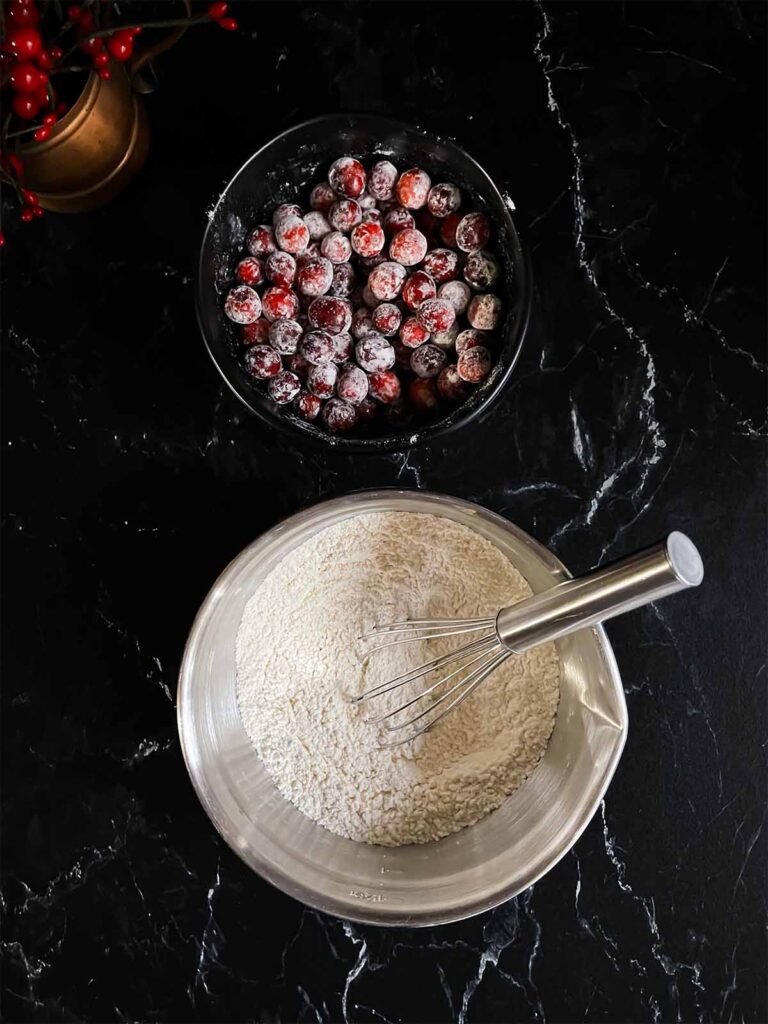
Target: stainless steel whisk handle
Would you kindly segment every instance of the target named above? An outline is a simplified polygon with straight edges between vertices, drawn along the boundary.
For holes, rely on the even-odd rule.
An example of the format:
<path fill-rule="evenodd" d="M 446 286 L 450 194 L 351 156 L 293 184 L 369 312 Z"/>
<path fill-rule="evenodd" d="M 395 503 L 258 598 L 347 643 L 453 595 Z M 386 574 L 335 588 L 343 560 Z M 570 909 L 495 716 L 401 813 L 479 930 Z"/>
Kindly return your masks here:
<path fill-rule="evenodd" d="M 496 629 L 500 642 L 513 653 L 521 653 L 539 644 L 554 640 L 577 630 L 588 627 L 687 588 L 698 586 L 702 581 L 704 573 L 702 560 L 693 542 L 681 532 L 671 532 L 664 541 L 614 564 L 577 579 L 569 580 L 500 611 L 496 620 Z"/>

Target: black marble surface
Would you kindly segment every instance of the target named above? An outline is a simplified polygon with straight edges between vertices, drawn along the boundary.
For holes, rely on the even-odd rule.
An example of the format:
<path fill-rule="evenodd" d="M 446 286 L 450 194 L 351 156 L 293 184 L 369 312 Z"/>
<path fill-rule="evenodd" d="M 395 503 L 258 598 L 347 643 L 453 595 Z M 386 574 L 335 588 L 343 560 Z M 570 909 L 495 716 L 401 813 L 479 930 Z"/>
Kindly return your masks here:
<path fill-rule="evenodd" d="M 765 1021 L 766 1015 L 765 435 L 764 180 L 765 6 L 746 2 L 545 4 L 241 5 L 239 34 L 199 29 L 158 64 L 161 88 L 148 102 L 154 135 L 150 160 L 134 186 L 112 205 L 84 217 L 49 216 L 11 234 L 4 256 L 4 844 L 3 1013 L 6 1020 L 73 1021 Z M 633 614 L 608 626 L 627 692 L 631 725 L 626 752 L 602 807 L 574 850 L 534 888 L 493 912 L 463 923 L 424 931 L 365 928 L 308 911 L 252 875 L 217 835 L 193 795 L 178 748 L 174 696 L 182 644 L 198 604 L 224 564 L 261 531 L 304 505 L 357 488 L 395 484 L 455 493 L 499 511 L 551 546 L 576 573 L 651 542 L 673 527 L 689 531 L 702 549 L 708 575 L 700 591 Z M 531 254 L 538 288 L 535 321 L 513 382 L 494 415 L 439 447 L 367 460 L 296 449 L 248 415 L 215 375 L 194 323 L 192 278 L 206 213 L 232 172 L 273 133 L 314 113 L 351 108 L 386 112 L 454 137 L 484 164 L 517 205 L 516 223 Z"/>

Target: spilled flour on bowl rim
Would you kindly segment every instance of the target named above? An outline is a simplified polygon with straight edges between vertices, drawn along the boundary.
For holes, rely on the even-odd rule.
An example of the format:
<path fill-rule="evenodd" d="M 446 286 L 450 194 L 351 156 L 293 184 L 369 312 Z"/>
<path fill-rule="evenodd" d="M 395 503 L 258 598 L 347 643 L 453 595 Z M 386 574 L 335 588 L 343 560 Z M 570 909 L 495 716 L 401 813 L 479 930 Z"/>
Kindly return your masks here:
<path fill-rule="evenodd" d="M 553 643 L 510 658 L 461 705 L 426 735 L 398 747 L 380 749 L 381 728 L 367 721 L 402 703 L 410 695 L 405 689 L 357 706 L 346 699 L 467 641 L 464 636 L 394 646 L 364 662 L 365 649 L 355 638 L 376 624 L 408 618 L 456 618 L 487 616 L 532 593 L 522 576 L 490 541 L 445 517 L 419 513 L 385 512 L 357 515 L 325 529 L 290 553 L 269 573 L 246 606 L 236 641 L 238 705 L 249 738 L 281 793 L 309 817 L 338 835 L 365 842 L 393 846 L 437 840 L 481 819 L 521 785 L 540 761 L 552 731 L 559 697 L 559 663 Z"/>

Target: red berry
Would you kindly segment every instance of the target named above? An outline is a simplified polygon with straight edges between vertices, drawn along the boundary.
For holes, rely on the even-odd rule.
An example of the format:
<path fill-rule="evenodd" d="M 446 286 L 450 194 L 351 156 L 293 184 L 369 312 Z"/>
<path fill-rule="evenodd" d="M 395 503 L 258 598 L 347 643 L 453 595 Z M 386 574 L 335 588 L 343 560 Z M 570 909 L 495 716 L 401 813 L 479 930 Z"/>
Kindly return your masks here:
<path fill-rule="evenodd" d="M 456 247 L 456 234 L 457 228 L 462 218 L 460 214 L 454 213 L 444 218 L 440 226 L 440 237 L 444 245 L 451 247 Z"/>
<path fill-rule="evenodd" d="M 398 180 L 396 187 L 396 196 L 401 205 L 407 209 L 419 209 L 426 204 L 431 185 L 431 180 L 426 172 L 418 168 L 414 168 L 403 173 Z"/>
<path fill-rule="evenodd" d="M 325 330 L 313 330 L 304 335 L 299 344 L 299 353 L 313 366 L 331 362 L 335 353 L 335 348 L 333 336 Z"/>
<path fill-rule="evenodd" d="M 371 398 L 367 397 L 355 407 L 357 415 L 357 423 L 362 424 L 372 421 L 377 415 L 379 408 L 375 402 Z"/>
<path fill-rule="evenodd" d="M 295 320 L 287 318 L 280 318 L 270 323 L 268 333 L 269 343 L 282 355 L 291 355 L 297 352 L 298 345 L 303 333 L 301 325 Z"/>
<path fill-rule="evenodd" d="M 344 198 L 334 203 L 328 211 L 328 220 L 332 228 L 345 234 L 349 233 L 354 227 L 361 223 L 362 217 L 362 212 L 358 203 L 354 199 Z"/>
<path fill-rule="evenodd" d="M 299 312 L 299 300 L 294 292 L 285 288 L 275 286 L 266 290 L 262 299 L 264 316 L 271 322 L 280 318 L 296 319 Z"/>
<path fill-rule="evenodd" d="M 245 353 L 245 365 L 248 372 L 258 379 L 265 380 L 276 376 L 282 370 L 282 364 L 280 356 L 271 346 L 258 344 L 250 347 Z"/>
<path fill-rule="evenodd" d="M 6 242 L 6 239 L 4 233 L 0 231 L 0 248 L 5 246 Z"/>
<path fill-rule="evenodd" d="M 272 283 L 284 288 L 290 288 L 293 283 L 296 273 L 296 260 L 290 254 L 278 251 L 274 251 L 268 256 L 265 266 L 265 273 L 268 280 Z"/>
<path fill-rule="evenodd" d="M 368 221 L 357 226 L 353 229 L 351 236 L 351 247 L 359 256 L 367 258 L 373 257 L 381 253 L 385 242 L 384 230 L 379 224 L 373 221 Z"/>
<path fill-rule="evenodd" d="M 43 49 L 37 59 L 38 65 L 41 69 L 48 70 L 52 69 L 54 66 L 54 59 L 50 50 Z"/>
<path fill-rule="evenodd" d="M 257 258 L 249 256 L 240 261 L 236 268 L 236 277 L 241 283 L 253 286 L 261 284 L 264 279 L 264 270 L 262 264 Z"/>
<path fill-rule="evenodd" d="M 413 229 L 415 226 L 415 221 L 412 214 L 401 206 L 394 206 L 387 210 L 383 217 L 383 224 L 384 228 L 388 233 L 393 234 L 406 229 Z"/>
<path fill-rule="evenodd" d="M 367 396 L 369 388 L 369 381 L 367 375 L 360 367 L 350 366 L 342 372 L 338 380 L 336 388 L 339 397 L 356 405 L 363 401 Z"/>
<path fill-rule="evenodd" d="M 388 340 L 378 333 L 374 332 L 368 334 L 358 342 L 355 352 L 357 362 L 362 369 L 368 372 L 373 372 L 390 369 L 395 364 L 395 352 Z"/>
<path fill-rule="evenodd" d="M 501 300 L 490 292 L 474 296 L 468 307 L 467 316 L 470 325 L 476 329 L 490 331 L 497 327 L 500 319 L 502 306 Z"/>
<path fill-rule="evenodd" d="M 467 385 L 461 378 L 455 365 L 450 365 L 441 370 L 437 378 L 436 386 L 441 397 L 449 401 L 458 402 L 465 400 L 469 393 Z"/>
<path fill-rule="evenodd" d="M 434 298 L 425 301 L 419 307 L 417 316 L 420 321 L 430 332 L 437 331 L 444 331 L 450 328 L 454 321 L 456 315 L 453 306 L 444 299 Z"/>
<path fill-rule="evenodd" d="M 435 282 L 429 274 L 419 269 L 410 275 L 403 286 L 401 297 L 406 306 L 413 311 L 417 310 L 422 303 L 428 299 L 435 298 L 437 293 Z"/>
<path fill-rule="evenodd" d="M 277 246 L 272 228 L 268 225 L 260 225 L 251 230 L 246 240 L 246 247 L 251 255 L 264 258 L 276 250 Z"/>
<path fill-rule="evenodd" d="M 39 200 L 37 194 L 29 190 L 22 188 L 21 191 L 22 197 L 26 205 L 34 206 L 38 204 Z"/>
<path fill-rule="evenodd" d="M 107 36 L 106 45 L 109 52 L 114 59 L 120 62 L 125 62 L 131 58 L 133 51 L 133 40 L 131 35 L 124 32 L 119 31 L 108 37 Z"/>
<path fill-rule="evenodd" d="M 304 382 L 307 378 L 312 365 L 298 352 L 287 357 L 286 362 L 288 369 L 299 377 Z"/>
<path fill-rule="evenodd" d="M 438 405 L 439 399 L 435 380 L 430 378 L 416 378 L 411 383 L 408 390 L 408 397 L 414 407 L 423 411 L 427 411 L 434 408 Z"/>
<path fill-rule="evenodd" d="M 101 68 L 98 73 L 100 78 L 103 80 L 109 80 L 111 77 L 111 71 L 107 68 Z"/>
<path fill-rule="evenodd" d="M 406 273 L 404 266 L 397 262 L 387 261 L 372 269 L 368 279 L 368 286 L 373 296 L 380 301 L 390 301 L 399 295 L 405 281 Z"/>
<path fill-rule="evenodd" d="M 357 160 L 349 156 L 345 156 L 334 161 L 329 170 L 328 179 L 330 186 L 339 194 L 347 198 L 355 199 L 362 195 L 366 185 L 366 175 L 363 165 Z"/>
<path fill-rule="evenodd" d="M 489 240 L 491 228 L 489 219 L 482 213 L 475 212 L 468 214 L 461 219 L 456 229 L 456 244 L 463 252 L 471 252 L 483 249 Z"/>
<path fill-rule="evenodd" d="M 279 405 L 289 404 L 298 394 L 301 388 L 301 384 L 299 378 L 293 373 L 286 370 L 282 370 L 268 381 L 267 392 L 270 398 Z"/>
<path fill-rule="evenodd" d="M 13 2 L 7 7 L 6 14 L 6 23 L 15 27 L 24 27 L 36 25 L 40 19 L 40 13 L 34 3 L 22 2 Z"/>
<path fill-rule="evenodd" d="M 56 123 L 57 119 L 57 115 L 49 113 L 44 116 L 42 120 L 43 125 L 50 127 Z"/>
<path fill-rule="evenodd" d="M 346 300 L 331 296 L 321 296 L 314 299 L 308 309 L 308 318 L 310 323 L 314 328 L 326 331 L 333 335 L 348 331 L 351 325 L 352 313 L 351 306 Z"/>
<path fill-rule="evenodd" d="M 70 22 L 76 24 L 80 21 L 82 14 L 82 8 L 78 5 L 71 5 L 67 10 L 67 16 Z"/>
<path fill-rule="evenodd" d="M 358 419 L 354 406 L 340 398 L 332 398 L 324 406 L 322 412 L 323 421 L 330 432 L 346 432 L 353 428 Z"/>
<path fill-rule="evenodd" d="M 411 356 L 410 365 L 414 373 L 421 378 L 429 378 L 437 376 L 447 362 L 446 351 L 433 344 L 427 343 L 414 350 Z"/>
<path fill-rule="evenodd" d="M 302 266 L 297 275 L 297 286 L 300 293 L 307 296 L 318 297 L 328 292 L 333 281 L 333 265 L 327 258 L 320 256 L 309 260 Z"/>
<path fill-rule="evenodd" d="M 42 85 L 36 90 L 35 97 L 42 108 L 50 106 L 50 100 L 47 85 Z"/>
<path fill-rule="evenodd" d="M 438 291 L 438 296 L 448 302 L 452 305 L 457 315 L 463 313 L 467 308 L 470 300 L 471 294 L 469 287 L 463 282 L 457 280 L 453 280 L 441 285 Z"/>
<path fill-rule="evenodd" d="M 424 262 L 424 270 L 431 275 L 437 284 L 441 284 L 457 277 L 459 266 L 458 257 L 456 253 L 446 248 L 437 248 L 427 253 Z"/>
<path fill-rule="evenodd" d="M 483 250 L 470 252 L 466 259 L 463 274 L 466 281 L 474 288 L 478 290 L 484 290 L 490 288 L 498 281 L 500 274 L 500 267 L 498 262 L 492 254 Z"/>
<path fill-rule="evenodd" d="M 12 87 L 17 93 L 30 94 L 35 93 L 40 86 L 42 80 L 43 84 L 47 80 L 46 76 L 42 74 L 36 65 L 29 61 L 24 61 L 16 64 L 12 69 L 10 75 L 10 82 Z"/>
<path fill-rule="evenodd" d="M 42 40 L 40 34 L 33 26 L 20 26 L 7 33 L 5 41 L 5 49 L 10 51 L 20 60 L 29 60 L 37 58 L 40 54 L 42 49 Z"/>
<path fill-rule="evenodd" d="M 217 21 L 226 15 L 229 7 L 228 3 L 222 2 L 214 2 L 209 5 L 207 13 L 212 19 Z"/>
<path fill-rule="evenodd" d="M 40 109 L 40 103 L 36 97 L 27 95 L 22 93 L 17 93 L 12 100 L 12 109 L 17 116 L 25 120 L 30 120 L 36 117 Z"/>
<path fill-rule="evenodd" d="M 461 192 L 456 185 L 448 183 L 442 183 L 432 187 L 429 192 L 427 200 L 427 207 L 432 215 L 439 218 L 443 218 L 458 210 L 461 205 Z"/>
<path fill-rule="evenodd" d="M 295 255 L 303 252 L 308 246 L 310 241 L 309 230 L 301 217 L 293 214 L 289 214 L 282 217 L 275 225 L 275 238 L 279 247 L 283 250 Z"/>
<path fill-rule="evenodd" d="M 334 231 L 324 237 L 320 244 L 320 250 L 323 256 L 330 260 L 333 264 L 341 264 L 345 263 L 349 260 L 352 251 L 350 241 L 340 231 Z"/>
<path fill-rule="evenodd" d="M 399 329 L 402 319 L 402 315 L 400 309 L 396 306 L 390 303 L 382 303 L 373 310 L 372 317 L 373 326 L 382 334 L 387 337 L 395 335 Z"/>
<path fill-rule="evenodd" d="M 373 323 L 371 311 L 365 307 L 359 307 L 354 312 L 351 323 L 351 332 L 355 339 L 360 340 L 375 331 Z"/>
<path fill-rule="evenodd" d="M 320 211 L 312 210 L 302 216 L 307 227 L 312 241 L 319 241 L 332 230 L 325 216 Z"/>
<path fill-rule="evenodd" d="M 303 210 L 298 204 L 290 203 L 283 203 L 277 207 L 273 213 L 272 222 L 276 229 L 279 222 L 285 218 L 290 216 L 303 218 Z"/>
<path fill-rule="evenodd" d="M 462 380 L 474 383 L 478 383 L 487 378 L 491 368 L 491 355 L 488 349 L 482 346 L 478 346 L 466 350 L 459 356 L 456 365 L 458 374 Z"/>
<path fill-rule="evenodd" d="M 3 156 L 3 162 L 7 164 L 16 177 L 20 177 L 23 172 L 23 163 L 16 153 L 8 153 Z"/>
<path fill-rule="evenodd" d="M 52 46 L 49 51 L 52 59 L 55 63 L 61 60 L 63 56 L 63 49 L 58 46 Z"/>
<path fill-rule="evenodd" d="M 333 281 L 330 290 L 330 294 L 340 297 L 347 298 L 353 291 L 356 284 L 356 279 L 354 270 L 349 263 L 341 263 L 334 266 L 333 277 Z"/>
<path fill-rule="evenodd" d="M 336 202 L 337 196 L 329 184 L 322 182 L 315 186 L 310 195 L 310 207 L 315 210 L 325 214 L 329 211 L 330 207 Z"/>
<path fill-rule="evenodd" d="M 333 361 L 337 363 L 345 363 L 351 359 L 353 348 L 353 340 L 351 334 L 347 332 L 342 332 L 333 336 L 334 344 L 334 352 Z"/>
<path fill-rule="evenodd" d="M 241 337 L 245 345 L 258 344 L 267 344 L 269 335 L 269 330 L 270 324 L 266 319 L 261 318 L 253 322 L 245 325 L 242 327 Z"/>
<path fill-rule="evenodd" d="M 430 341 L 434 344 L 446 350 L 450 350 L 454 348 L 456 340 L 460 332 L 459 325 L 454 322 L 449 329 L 431 332 L 430 337 Z"/>
<path fill-rule="evenodd" d="M 59 101 L 56 106 L 56 112 L 59 117 L 63 116 L 67 112 L 68 108 L 67 104 L 63 101 Z"/>
<path fill-rule="evenodd" d="M 303 419 L 309 422 L 314 421 L 318 416 L 321 410 L 323 403 L 321 399 L 314 395 L 303 390 L 297 397 L 294 402 L 294 408 L 297 414 Z"/>
<path fill-rule="evenodd" d="M 93 56 L 103 50 L 104 46 L 103 40 L 100 36 L 96 38 L 87 38 L 79 43 L 79 47 L 82 52 L 90 56 Z"/>
<path fill-rule="evenodd" d="M 390 161 L 384 160 L 374 164 L 370 171 L 368 182 L 368 193 L 377 200 L 387 201 L 393 198 L 398 174 L 397 169 Z"/>
<path fill-rule="evenodd" d="M 390 242 L 389 251 L 390 259 L 407 266 L 414 266 L 423 260 L 427 252 L 427 240 L 423 233 L 415 229 L 405 229 L 396 233 Z"/>
<path fill-rule="evenodd" d="M 400 329 L 400 340 L 408 349 L 415 349 L 425 343 L 429 338 L 429 330 L 414 316 L 406 319 L 403 323 Z"/>
<path fill-rule="evenodd" d="M 334 393 L 338 376 L 338 370 L 336 366 L 333 362 L 325 362 L 325 363 L 312 366 L 309 371 L 307 379 L 307 387 L 311 393 L 320 398 L 330 398 Z"/>
<path fill-rule="evenodd" d="M 237 22 L 234 18 L 228 17 L 220 19 L 216 22 L 221 28 L 227 31 L 233 31 L 237 30 L 238 26 Z"/>
<path fill-rule="evenodd" d="M 246 324 L 254 322 L 260 317 L 262 310 L 262 303 L 257 293 L 250 287 L 246 285 L 239 285 L 230 290 L 225 300 L 224 311 L 227 317 L 234 322 L 240 324 Z"/>
<path fill-rule="evenodd" d="M 30 222 L 33 218 L 34 214 L 32 208 L 26 206 L 22 208 L 21 215 L 21 220 L 26 223 Z"/>
<path fill-rule="evenodd" d="M 486 346 L 487 339 L 485 334 L 478 330 L 470 328 L 462 331 L 458 334 L 455 340 L 455 345 L 457 356 L 474 347 Z"/>
<path fill-rule="evenodd" d="M 401 391 L 401 387 L 399 379 L 394 371 L 388 370 L 382 370 L 371 373 L 369 379 L 369 385 L 370 393 L 374 398 L 383 403 L 388 404 L 395 401 L 400 397 Z"/>
<path fill-rule="evenodd" d="M 410 371 L 410 356 L 412 350 L 405 345 L 400 338 L 392 338 L 392 345 L 395 351 L 396 363 L 397 366 Z"/>

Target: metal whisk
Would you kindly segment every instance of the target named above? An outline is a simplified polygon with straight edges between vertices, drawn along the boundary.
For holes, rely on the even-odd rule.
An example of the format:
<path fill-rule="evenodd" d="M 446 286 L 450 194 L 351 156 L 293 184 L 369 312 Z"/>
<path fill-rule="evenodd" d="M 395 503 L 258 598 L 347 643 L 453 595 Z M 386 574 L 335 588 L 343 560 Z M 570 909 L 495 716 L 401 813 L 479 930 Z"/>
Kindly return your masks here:
<path fill-rule="evenodd" d="M 671 532 L 664 541 L 612 565 L 597 570 L 581 578 L 568 580 L 500 611 L 495 617 L 456 620 L 438 619 L 409 620 L 381 625 L 358 639 L 362 640 L 399 635 L 367 652 L 366 661 L 385 648 L 414 641 L 474 634 L 480 634 L 466 645 L 435 658 L 352 698 L 353 703 L 366 702 L 437 672 L 441 676 L 407 702 L 373 720 L 397 735 L 384 746 L 407 742 L 430 729 L 461 704 L 510 656 L 514 655 L 701 583 L 704 571 L 701 558 L 693 542 L 681 532 Z M 404 718 L 400 717 L 411 708 L 415 712 Z"/>

